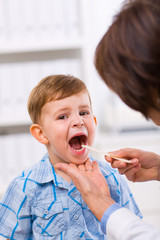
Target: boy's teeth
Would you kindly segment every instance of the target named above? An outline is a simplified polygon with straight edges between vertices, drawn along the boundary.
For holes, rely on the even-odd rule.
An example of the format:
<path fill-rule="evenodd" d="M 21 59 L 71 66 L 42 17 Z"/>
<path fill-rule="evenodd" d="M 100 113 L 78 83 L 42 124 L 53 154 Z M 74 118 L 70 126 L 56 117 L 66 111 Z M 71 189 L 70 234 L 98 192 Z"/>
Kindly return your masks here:
<path fill-rule="evenodd" d="M 78 152 L 83 150 L 83 148 L 80 149 L 76 149 L 72 148 L 73 150 Z"/>

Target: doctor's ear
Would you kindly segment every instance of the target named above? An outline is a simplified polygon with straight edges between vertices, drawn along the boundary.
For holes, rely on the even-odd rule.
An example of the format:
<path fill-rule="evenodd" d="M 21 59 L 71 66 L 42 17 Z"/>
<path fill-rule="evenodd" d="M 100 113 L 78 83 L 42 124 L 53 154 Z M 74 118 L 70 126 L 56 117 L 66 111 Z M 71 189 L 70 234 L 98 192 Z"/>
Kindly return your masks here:
<path fill-rule="evenodd" d="M 95 116 L 94 115 L 94 120 L 97 127 L 97 120 Z"/>
<path fill-rule="evenodd" d="M 30 131 L 32 135 L 35 139 L 41 143 L 46 145 L 46 143 L 47 145 L 49 141 L 48 140 L 46 136 L 45 136 L 43 131 L 40 125 L 38 124 L 32 124 L 30 128 Z"/>

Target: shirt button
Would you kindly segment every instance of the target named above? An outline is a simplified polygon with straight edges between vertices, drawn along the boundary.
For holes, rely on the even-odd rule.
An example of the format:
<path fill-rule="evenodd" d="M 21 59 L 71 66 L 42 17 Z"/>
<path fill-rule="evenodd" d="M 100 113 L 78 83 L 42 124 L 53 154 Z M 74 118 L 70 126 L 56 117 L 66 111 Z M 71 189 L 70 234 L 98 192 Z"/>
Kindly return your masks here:
<path fill-rule="evenodd" d="M 75 215 L 74 218 L 76 220 L 78 220 L 79 216 L 77 215 Z"/>
<path fill-rule="evenodd" d="M 45 210 L 44 213 L 45 214 L 47 215 L 49 212 L 48 210 Z"/>

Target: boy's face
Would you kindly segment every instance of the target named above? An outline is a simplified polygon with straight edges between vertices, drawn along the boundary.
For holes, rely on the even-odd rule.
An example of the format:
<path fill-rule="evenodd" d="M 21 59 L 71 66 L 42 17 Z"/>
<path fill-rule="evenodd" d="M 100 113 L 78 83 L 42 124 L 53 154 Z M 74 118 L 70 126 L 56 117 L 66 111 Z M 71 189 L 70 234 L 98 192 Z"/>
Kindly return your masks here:
<path fill-rule="evenodd" d="M 81 144 L 85 144 L 92 145 L 94 140 L 96 126 L 88 94 L 85 90 L 79 93 L 63 99 L 49 102 L 44 105 L 42 109 L 41 118 L 41 128 L 44 136 L 47 140 L 47 147 L 52 164 L 59 162 L 71 162 L 76 164 L 80 164 L 84 163 L 87 159 L 88 155 L 88 150 L 82 149 Z"/>

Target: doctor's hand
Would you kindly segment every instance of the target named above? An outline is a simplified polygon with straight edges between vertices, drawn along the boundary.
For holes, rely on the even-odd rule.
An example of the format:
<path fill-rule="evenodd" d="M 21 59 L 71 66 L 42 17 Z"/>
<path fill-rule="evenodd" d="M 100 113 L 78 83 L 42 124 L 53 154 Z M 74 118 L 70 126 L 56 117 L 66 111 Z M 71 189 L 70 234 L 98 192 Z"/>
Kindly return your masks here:
<path fill-rule="evenodd" d="M 132 160 L 132 164 L 118 161 L 109 157 L 105 156 L 105 159 L 110 163 L 113 168 L 118 168 L 120 174 L 125 174 L 127 178 L 131 181 L 135 182 L 139 182 L 152 180 L 156 180 L 160 181 L 160 156 L 157 154 L 148 151 L 138 150 L 140 149 L 124 148 L 126 149 L 121 149 L 117 151 L 111 152 L 110 153 L 115 156 Z"/>
<path fill-rule="evenodd" d="M 55 169 L 59 170 L 66 173 L 66 174 L 70 176 L 77 189 L 79 190 L 84 200 L 88 206 L 89 208 L 98 220 L 100 221 L 104 213 L 108 207 L 115 203 L 114 200 L 111 199 L 109 189 L 106 181 L 104 177 L 101 173 L 97 162 L 95 160 L 91 163 L 89 159 L 84 163 L 86 164 L 77 165 L 70 163 L 71 164 L 63 163 L 58 163 L 54 165 Z"/>

